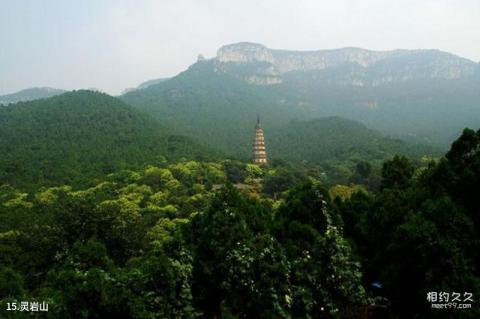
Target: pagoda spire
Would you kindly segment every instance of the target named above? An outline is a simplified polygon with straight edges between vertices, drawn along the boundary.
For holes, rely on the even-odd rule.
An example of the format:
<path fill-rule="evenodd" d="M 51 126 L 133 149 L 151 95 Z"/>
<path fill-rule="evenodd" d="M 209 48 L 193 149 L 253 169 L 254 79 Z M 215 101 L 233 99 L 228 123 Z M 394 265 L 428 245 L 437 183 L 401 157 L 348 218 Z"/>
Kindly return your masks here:
<path fill-rule="evenodd" d="M 266 150 L 263 130 L 260 125 L 260 117 L 257 113 L 257 122 L 255 128 L 255 138 L 253 148 L 253 163 L 256 164 L 260 165 L 264 165 L 267 163 Z"/>

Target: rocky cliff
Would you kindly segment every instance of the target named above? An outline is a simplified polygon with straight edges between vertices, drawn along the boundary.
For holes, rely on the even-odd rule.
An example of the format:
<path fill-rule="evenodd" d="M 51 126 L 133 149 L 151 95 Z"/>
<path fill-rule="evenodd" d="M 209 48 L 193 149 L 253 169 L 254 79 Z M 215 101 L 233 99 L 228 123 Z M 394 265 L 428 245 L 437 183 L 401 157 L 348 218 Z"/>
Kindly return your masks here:
<path fill-rule="evenodd" d="M 270 49 L 261 44 L 249 43 L 238 43 L 224 46 L 219 49 L 214 60 L 217 71 L 230 73 L 242 78 L 249 83 L 260 85 L 272 85 L 282 83 L 289 73 L 298 72 L 309 72 L 314 78 L 323 77 L 325 81 L 337 84 L 359 86 L 376 86 L 397 81 L 401 82 L 418 79 L 455 79 L 471 76 L 479 69 L 478 65 L 472 61 L 438 50 L 407 50 L 375 51 L 358 48 L 345 48 L 329 50 L 305 51 L 293 51 Z"/>

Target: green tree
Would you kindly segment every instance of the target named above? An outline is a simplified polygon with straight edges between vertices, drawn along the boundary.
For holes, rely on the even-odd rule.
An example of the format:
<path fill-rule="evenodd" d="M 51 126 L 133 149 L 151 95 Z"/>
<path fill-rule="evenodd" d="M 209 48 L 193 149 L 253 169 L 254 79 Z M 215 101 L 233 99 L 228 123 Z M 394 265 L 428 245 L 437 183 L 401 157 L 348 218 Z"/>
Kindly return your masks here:
<path fill-rule="evenodd" d="M 411 181 L 411 177 L 413 176 L 414 172 L 414 167 L 406 157 L 397 155 L 391 160 L 385 162 L 382 169 L 382 173 L 381 188 L 398 188 L 402 189 L 408 187 Z"/>
<path fill-rule="evenodd" d="M 8 267 L 0 267 L 0 300 L 8 297 L 11 298 L 16 298 L 20 300 L 25 294 L 23 278 L 19 273 Z"/>
<path fill-rule="evenodd" d="M 327 192 L 316 184 L 309 182 L 296 187 L 290 191 L 284 203 L 279 209 L 275 224 L 277 236 L 286 249 L 288 257 L 292 266 L 291 286 L 292 294 L 292 316 L 298 318 L 319 318 L 339 317 L 347 307 L 361 306 L 366 302 L 364 289 L 361 282 L 360 264 L 353 258 L 350 246 L 342 236 L 341 227 L 341 219 L 329 206 Z"/>
<path fill-rule="evenodd" d="M 248 175 L 246 164 L 242 163 L 238 161 L 225 161 L 224 164 L 227 180 L 231 182 L 232 183 L 242 183 Z"/>
<path fill-rule="evenodd" d="M 225 304 L 226 300 L 232 301 L 232 296 L 238 296 L 240 292 L 227 288 L 232 287 L 233 283 L 228 283 L 232 260 L 236 256 L 234 252 L 241 245 L 248 245 L 256 235 L 268 232 L 268 225 L 271 220 L 271 216 L 267 207 L 247 195 L 242 194 L 232 187 L 227 185 L 223 190 L 216 194 L 206 212 L 195 216 L 184 232 L 186 240 L 194 255 L 192 285 L 195 303 L 202 312 L 208 317 L 218 318 L 222 317 L 226 307 L 232 311 L 240 311 L 239 307 Z M 247 273 L 245 277 L 251 275 Z"/>
<path fill-rule="evenodd" d="M 290 265 L 283 248 L 272 235 L 262 234 L 242 242 L 238 242 L 227 254 L 225 262 L 227 273 L 223 286 L 228 292 L 221 306 L 222 318 L 236 318 L 240 317 L 251 318 L 257 317 L 262 318 L 290 318 L 291 297 L 290 284 Z"/>
<path fill-rule="evenodd" d="M 108 258 L 106 248 L 100 243 L 96 241 L 90 240 L 84 243 L 76 242 L 66 256 L 63 263 L 50 272 L 49 277 L 49 286 L 56 292 L 55 297 L 55 306 L 51 311 L 59 318 L 63 318 L 67 319 L 72 318 L 129 318 L 129 311 L 126 303 L 115 295 L 118 293 L 119 281 L 118 270 L 114 267 L 113 262 Z"/>

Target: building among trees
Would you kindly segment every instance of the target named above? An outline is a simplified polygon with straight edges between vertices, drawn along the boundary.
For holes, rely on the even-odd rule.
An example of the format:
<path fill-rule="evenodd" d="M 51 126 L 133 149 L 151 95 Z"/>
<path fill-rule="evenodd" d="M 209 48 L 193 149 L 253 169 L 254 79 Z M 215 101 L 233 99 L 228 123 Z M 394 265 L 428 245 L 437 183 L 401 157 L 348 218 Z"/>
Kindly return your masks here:
<path fill-rule="evenodd" d="M 257 116 L 257 122 L 255 128 L 255 137 L 253 149 L 253 162 L 254 164 L 263 165 L 267 164 L 266 148 L 265 146 L 264 135 L 263 130 L 260 125 L 260 119 L 258 115 Z"/>

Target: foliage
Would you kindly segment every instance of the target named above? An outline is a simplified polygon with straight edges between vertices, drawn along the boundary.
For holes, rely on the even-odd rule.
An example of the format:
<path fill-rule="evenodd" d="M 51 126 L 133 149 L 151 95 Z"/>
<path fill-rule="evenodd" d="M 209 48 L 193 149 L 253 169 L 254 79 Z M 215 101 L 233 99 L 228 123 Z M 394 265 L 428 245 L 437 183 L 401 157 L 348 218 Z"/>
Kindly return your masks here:
<path fill-rule="evenodd" d="M 236 159 L 251 159 L 256 114 L 261 114 L 261 124 L 264 129 L 269 160 L 278 159 L 290 161 L 296 164 L 302 161 L 321 165 L 325 160 L 343 160 L 361 156 L 361 160 L 384 159 L 397 153 L 418 157 L 425 154 L 439 154 L 435 148 L 403 142 L 396 139 L 388 138 L 356 121 L 377 112 L 354 105 L 359 102 L 350 102 L 348 95 L 331 95 L 339 90 L 330 87 L 321 89 L 323 94 L 317 95 L 315 89 L 310 87 L 310 83 L 302 83 L 302 88 L 297 88 L 292 82 L 294 75 L 281 85 L 266 86 L 250 85 L 235 75 L 218 71 L 214 61 L 209 60 L 196 63 L 187 70 L 175 77 L 140 90 L 127 93 L 119 98 L 127 103 L 151 115 L 174 134 L 185 135 L 193 138 Z M 347 99 L 346 104 L 338 105 L 337 99 Z M 378 118 L 374 116 L 375 124 L 379 124 Z M 245 68 L 248 64 L 243 64 L 239 69 Z M 310 81 L 320 85 L 318 81 Z"/>
<path fill-rule="evenodd" d="M 374 318 L 376 312 L 381 311 L 381 318 L 430 318 L 436 316 L 425 299 L 428 291 L 469 292 L 480 295 L 480 225 L 479 204 L 475 195 L 480 187 L 480 131 L 466 130 L 443 159 L 425 162 L 422 167 L 402 156 L 396 156 L 382 164 L 378 189 L 371 187 L 378 163 L 355 162 L 354 175 L 362 184 L 336 185 L 327 192 L 320 172 L 308 166 L 292 167 L 277 161 L 271 166 L 257 166 L 234 161 L 210 162 L 189 160 L 163 161 L 135 171 L 121 170 L 90 181 L 89 186 L 69 185 L 39 188 L 31 192 L 5 185 L 0 188 L 0 301 L 24 299 L 49 301 L 49 318 L 356 318 Z M 444 318 L 478 318 L 478 308 L 467 311 L 445 311 Z M 246 183 L 234 185 L 230 181 Z"/>
<path fill-rule="evenodd" d="M 353 259 L 349 245 L 342 236 L 340 217 L 335 215 L 334 211 L 328 209 L 328 196 L 325 190 L 312 182 L 308 182 L 295 188 L 289 193 L 284 205 L 280 206 L 276 221 L 276 231 L 281 242 L 286 247 L 287 255 L 292 262 L 291 288 L 292 294 L 292 316 L 298 318 L 308 318 L 338 316 L 344 308 L 366 303 L 366 296 L 361 281 L 360 265 Z"/>
<path fill-rule="evenodd" d="M 338 198 L 343 201 L 350 199 L 354 193 L 361 192 L 361 191 L 366 192 L 365 188 L 361 185 L 353 185 L 349 186 L 345 185 L 337 185 L 329 189 L 329 194 L 330 198 L 334 199 Z"/>
<path fill-rule="evenodd" d="M 34 188 L 40 186 L 51 186 L 65 183 L 87 185 L 95 178 L 124 169 L 139 168 L 146 163 L 160 163 L 166 159 L 178 159 L 185 157 L 207 156 L 212 153 L 185 137 L 170 135 L 155 121 L 117 99 L 101 93 L 89 91 L 75 91 L 51 98 L 13 104 L 8 106 L 0 106 L 0 178 L 0 184 L 9 184 L 19 187 Z"/>
<path fill-rule="evenodd" d="M 437 163 L 432 163 L 415 176 L 413 164 L 404 157 L 396 157 L 384 164 L 382 173 L 381 190 L 375 195 L 363 193 L 353 194 L 349 200 L 336 202 L 345 222 L 347 236 L 355 243 L 357 252 L 362 258 L 367 283 L 381 282 L 384 288 L 383 294 L 392 302 L 392 310 L 404 317 L 431 318 L 434 314 L 425 300 L 428 291 L 463 292 L 470 292 L 476 295 L 480 293 L 479 243 L 480 239 L 478 224 L 478 202 L 473 194 L 480 188 L 480 138 L 480 132 L 465 130 L 462 136 L 454 143 L 444 159 Z M 474 318 L 479 316 L 478 308 L 467 312 L 446 312 L 445 317 L 452 315 L 456 317 Z"/>

